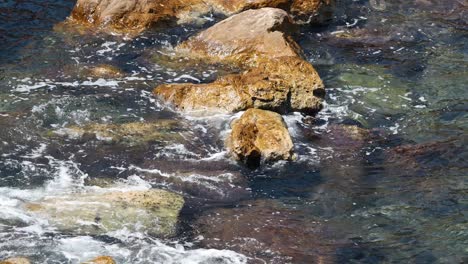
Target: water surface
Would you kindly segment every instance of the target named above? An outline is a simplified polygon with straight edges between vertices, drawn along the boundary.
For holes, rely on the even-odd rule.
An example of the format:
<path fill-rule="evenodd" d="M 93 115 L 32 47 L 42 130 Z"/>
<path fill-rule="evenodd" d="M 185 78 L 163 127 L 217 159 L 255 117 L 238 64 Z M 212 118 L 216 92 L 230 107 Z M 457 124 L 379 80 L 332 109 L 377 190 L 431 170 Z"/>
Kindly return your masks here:
<path fill-rule="evenodd" d="M 193 26 L 151 30 L 134 39 L 98 34 L 88 35 L 54 30 L 54 25 L 66 18 L 75 1 L 24 0 L 0 2 L 0 259 L 23 254 L 38 263 L 78 263 L 99 255 L 111 255 L 121 263 L 463 263 L 468 255 L 467 176 L 467 109 L 468 46 L 467 2 L 462 0 L 438 1 L 338 1 L 335 20 L 330 26 L 302 28 L 295 38 L 302 47 L 308 60 L 317 68 L 327 87 L 326 107 L 315 119 L 293 113 L 285 117 L 294 140 L 298 161 L 276 163 L 251 172 L 226 157 L 223 141 L 229 131 L 229 121 L 238 116 L 191 117 L 178 114 L 151 95 L 151 90 L 159 84 L 174 82 L 209 82 L 221 74 L 216 67 L 192 67 L 166 61 L 161 54 L 201 29 Z M 80 236 L 59 231 L 44 219 L 33 217 L 20 204 L 46 197 L 96 188 L 100 180 L 115 182 L 123 189 L 163 188 L 183 194 L 186 200 L 176 237 L 162 239 L 143 233 L 115 232 L 100 236 Z M 104 139 L 73 137 L 64 132 L 68 127 L 92 124 L 121 124 L 131 122 L 156 122 L 167 119 L 176 120 L 181 127 L 161 139 L 144 142 L 110 142 Z M 109 64 L 121 68 L 125 74 L 116 78 L 95 78 L 82 74 L 81 70 L 99 64 Z M 360 126 L 362 132 L 351 135 L 343 128 L 350 125 Z M 206 27 L 214 22 L 208 17 Z"/>

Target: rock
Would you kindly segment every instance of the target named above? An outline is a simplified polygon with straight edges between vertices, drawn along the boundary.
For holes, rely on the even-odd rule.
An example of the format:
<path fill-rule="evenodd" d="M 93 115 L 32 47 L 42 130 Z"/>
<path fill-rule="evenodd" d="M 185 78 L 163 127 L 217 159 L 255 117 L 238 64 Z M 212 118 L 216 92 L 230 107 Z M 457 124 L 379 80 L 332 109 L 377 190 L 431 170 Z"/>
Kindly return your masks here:
<path fill-rule="evenodd" d="M 193 113 L 234 112 L 254 108 L 258 108 L 281 112 L 299 111 L 309 114 L 314 114 L 322 108 L 321 100 L 325 93 L 323 82 L 313 67 L 300 56 L 300 48 L 284 31 L 290 24 L 290 18 L 284 10 L 270 8 L 263 8 L 256 10 L 249 10 L 229 18 L 221 22 L 181 44 L 175 49 L 179 56 L 184 56 L 212 63 L 219 63 L 232 64 L 245 70 L 241 73 L 222 76 L 212 83 L 206 84 L 171 84 L 161 85 L 154 90 L 155 95 L 172 104 L 180 110 Z"/>
<path fill-rule="evenodd" d="M 190 205 L 202 201 L 198 208 L 214 204 L 225 203 L 230 203 L 249 198 L 251 194 L 248 181 L 239 170 L 238 166 L 224 160 L 195 160 L 192 162 L 187 161 L 181 162 L 179 159 L 146 160 L 139 168 L 134 168 L 130 173 L 138 175 L 148 182 L 160 184 L 162 186 L 170 186 L 172 190 L 184 194 L 186 205 Z"/>
<path fill-rule="evenodd" d="M 30 264 L 31 262 L 30 263 L 29 259 L 22 257 L 14 257 L 16 258 L 11 258 L 1 261 L 0 260 L 0 264 Z"/>
<path fill-rule="evenodd" d="M 203 31 L 176 47 L 176 51 L 183 54 L 185 52 L 187 56 L 207 59 L 217 62 L 221 61 L 225 63 L 237 63 L 243 65 L 247 63 L 256 64 L 256 57 L 277 58 L 291 56 L 297 57 L 300 53 L 300 49 L 297 44 L 291 38 L 286 35 L 286 31 L 292 27 L 291 19 L 286 12 L 280 9 L 272 8 L 264 8 L 256 10 L 249 10 L 228 18 Z"/>
<path fill-rule="evenodd" d="M 180 123 L 174 120 L 159 120 L 151 122 L 134 122 L 119 124 L 90 124 L 83 126 L 72 126 L 55 131 L 53 131 L 54 134 L 63 135 L 67 135 L 74 138 L 85 138 L 94 137 L 100 140 L 119 143 L 123 143 L 131 145 L 135 145 L 145 143 L 159 141 L 179 141 L 183 139 L 181 134 L 185 129 L 181 127 Z"/>
<path fill-rule="evenodd" d="M 201 242 L 201 247 L 221 249 L 229 249 L 243 254 L 251 258 L 251 263 L 342 263 L 336 256 L 337 249 L 344 246 L 348 247 L 350 243 L 343 238 L 329 237 L 325 225 L 311 215 L 306 214 L 302 211 L 293 209 L 273 200 L 257 200 L 244 202 L 234 207 L 213 209 L 205 212 L 195 221 L 194 228 L 196 234 L 204 238 Z M 330 230 L 332 235 L 334 230 Z"/>
<path fill-rule="evenodd" d="M 330 16 L 329 12 L 323 12 L 325 7 L 333 7 L 333 1 L 329 0 L 314 0 L 310 1 L 300 0 L 228 0 L 150 0 L 78 0 L 73 10 L 71 15 L 68 19 L 67 24 L 74 24 L 80 26 L 95 27 L 112 31 L 113 32 L 136 34 L 152 26 L 167 23 L 176 22 L 180 24 L 200 21 L 202 16 L 209 13 L 216 13 L 228 16 L 245 10 L 266 7 L 277 7 L 289 10 L 296 16 L 301 19 L 305 17 L 308 22 L 314 22 L 322 20 L 323 15 Z"/>
<path fill-rule="evenodd" d="M 154 189 L 145 191 L 137 191 L 97 193 L 81 193 L 52 197 L 47 197 L 35 203 L 29 203 L 25 205 L 26 209 L 33 214 L 47 219 L 59 229 L 65 231 L 81 234 L 94 235 L 104 234 L 108 232 L 117 231 L 125 228 L 131 231 L 141 231 L 164 237 L 172 235 L 175 231 L 175 227 L 178 220 L 178 215 L 184 203 L 184 199 L 179 195 L 167 191 Z"/>
<path fill-rule="evenodd" d="M 331 19 L 333 15 L 333 11 L 336 5 L 335 0 L 293 0 L 289 9 L 289 13 L 293 16 L 296 23 L 305 24 L 324 24 L 328 23 Z"/>
<path fill-rule="evenodd" d="M 87 262 L 82 263 L 84 264 L 116 264 L 112 257 L 108 256 L 99 256 L 92 260 Z"/>
<path fill-rule="evenodd" d="M 85 73 L 90 76 L 92 77 L 105 78 L 113 78 L 120 77 L 123 75 L 122 71 L 118 68 L 114 66 L 105 64 L 101 64 L 101 65 L 94 66 L 89 68 Z"/>
<path fill-rule="evenodd" d="M 258 166 L 261 161 L 268 162 L 279 160 L 289 160 L 293 158 L 293 143 L 283 118 L 278 114 L 270 111 L 255 109 L 249 109 L 237 120 L 232 123 L 232 131 L 227 140 L 227 146 L 234 157 L 250 166 Z"/>

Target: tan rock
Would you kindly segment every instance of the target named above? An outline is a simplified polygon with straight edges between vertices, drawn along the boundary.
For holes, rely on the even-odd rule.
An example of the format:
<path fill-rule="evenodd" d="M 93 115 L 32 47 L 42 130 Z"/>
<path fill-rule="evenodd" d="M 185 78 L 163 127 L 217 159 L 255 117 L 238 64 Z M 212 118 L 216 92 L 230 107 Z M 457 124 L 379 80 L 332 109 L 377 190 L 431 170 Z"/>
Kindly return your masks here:
<path fill-rule="evenodd" d="M 297 57 L 300 53 L 300 48 L 291 38 L 287 36 L 286 32 L 292 25 L 290 18 L 286 12 L 280 9 L 272 8 L 264 8 L 256 10 L 248 10 L 228 18 L 218 23 L 188 40 L 180 45 L 176 48 L 177 52 L 182 53 L 186 52 L 189 57 L 199 57 L 216 62 L 231 63 L 237 63 L 242 65 L 249 64 L 258 65 L 256 61 L 257 57 L 275 58 L 290 56 Z"/>
<path fill-rule="evenodd" d="M 315 17 L 323 7 L 331 5 L 331 0 L 311 0 L 309 1 L 301 0 L 212 0 L 78 0 L 67 23 L 107 29 L 114 32 L 131 33 L 138 33 L 151 26 L 169 22 L 186 23 L 194 22 L 204 15 L 211 12 L 222 14 L 227 16 L 250 9 L 255 9 L 265 7 L 272 7 L 283 8 L 286 10 L 291 10 L 294 14 L 311 16 Z"/>
<path fill-rule="evenodd" d="M 14 257 L 16 258 L 11 258 L 1 261 L 0 260 L 0 264 L 30 264 L 31 262 L 30 263 L 29 259 L 22 257 Z"/>
<path fill-rule="evenodd" d="M 108 256 L 99 256 L 92 260 L 87 262 L 82 263 L 84 264 L 116 264 L 116 263 L 112 257 Z"/>
<path fill-rule="evenodd" d="M 167 191 L 154 189 L 145 191 L 137 191 L 94 193 L 81 193 L 45 198 L 37 202 L 25 204 L 25 208 L 33 214 L 48 220 L 61 230 L 82 234 L 97 235 L 119 230 L 126 228 L 131 231 L 142 231 L 161 236 L 169 236 L 173 234 L 178 218 L 178 214 L 184 203 L 183 198 L 179 195 Z"/>
<path fill-rule="evenodd" d="M 323 82 L 313 67 L 301 57 L 298 45 L 286 34 L 285 30 L 290 24 L 290 19 L 285 11 L 272 8 L 264 8 L 256 10 L 249 10 L 229 18 L 204 31 L 178 46 L 175 51 L 180 55 L 213 63 L 223 63 L 232 64 L 245 70 L 243 72 L 220 77 L 215 82 L 207 84 L 177 84 L 161 85 L 154 90 L 155 95 L 172 104 L 180 110 L 191 112 L 234 112 L 254 108 L 266 109 L 281 112 L 299 111 L 310 114 L 318 112 L 321 108 L 321 99 L 325 93 Z"/>
<path fill-rule="evenodd" d="M 111 78 L 120 77 L 123 75 L 122 71 L 118 68 L 114 66 L 106 64 L 102 64 L 95 66 L 91 67 L 85 71 L 86 74 L 93 77 L 104 78 Z"/>
<path fill-rule="evenodd" d="M 181 133 L 185 130 L 180 123 L 174 120 L 156 120 L 158 121 L 146 122 L 134 122 L 119 124 L 103 124 L 93 123 L 82 126 L 72 126 L 53 132 L 56 134 L 63 135 L 67 135 L 71 137 L 82 137 L 92 135 L 101 140 L 119 143 L 124 143 L 132 145 L 157 141 L 164 141 L 183 140 Z"/>
<path fill-rule="evenodd" d="M 257 109 L 249 109 L 242 115 L 240 119 L 236 120 L 232 123 L 232 131 L 226 142 L 229 150 L 234 157 L 250 166 L 256 166 L 262 161 L 289 160 L 293 158 L 293 143 L 283 119 L 279 114 L 269 111 Z"/>

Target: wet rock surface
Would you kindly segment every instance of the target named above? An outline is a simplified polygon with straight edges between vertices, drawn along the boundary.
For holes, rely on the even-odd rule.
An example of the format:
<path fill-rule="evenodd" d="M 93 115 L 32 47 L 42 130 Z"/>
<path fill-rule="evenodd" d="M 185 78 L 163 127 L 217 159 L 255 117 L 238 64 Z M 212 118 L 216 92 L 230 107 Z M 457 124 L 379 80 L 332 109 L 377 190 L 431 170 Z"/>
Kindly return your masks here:
<path fill-rule="evenodd" d="M 96 235 L 119 230 L 123 228 L 134 231 L 141 231 L 160 236 L 171 236 L 174 232 L 178 217 L 179 212 L 183 205 L 184 201 L 182 197 L 176 194 L 166 191 L 153 189 L 145 191 L 137 191 L 97 193 L 88 193 L 76 194 L 52 197 L 47 197 L 42 200 L 32 203 L 25 204 L 25 208 L 31 213 L 49 220 L 59 229 L 65 231 L 82 234 L 91 234 Z"/>
<path fill-rule="evenodd" d="M 16 258 L 11 258 L 1 261 L 0 260 L 0 264 L 30 264 L 31 262 L 30 263 L 29 259 L 22 257 L 14 257 Z"/>
<path fill-rule="evenodd" d="M 249 109 L 237 120 L 233 121 L 232 126 L 232 131 L 226 142 L 227 147 L 230 151 L 234 158 L 246 164 L 251 167 L 255 167 L 264 162 L 270 162 L 280 160 L 291 160 L 293 157 L 293 143 L 288 131 L 287 127 L 281 115 L 270 111 L 255 109 Z"/>
<path fill-rule="evenodd" d="M 151 122 L 135 122 L 119 124 L 90 124 L 82 126 L 72 126 L 54 131 L 50 132 L 53 134 L 70 136 L 72 138 L 92 139 L 94 138 L 108 142 L 121 143 L 132 145 L 142 144 L 151 142 L 182 141 L 183 137 L 183 132 L 186 131 L 180 123 L 175 120 L 159 120 Z"/>
<path fill-rule="evenodd" d="M 93 260 L 82 263 L 83 264 L 116 264 L 116 263 L 112 257 L 108 256 L 100 256 L 93 259 Z"/>
<path fill-rule="evenodd" d="M 238 74 L 233 74 L 220 77 L 215 82 L 207 84 L 175 84 L 161 85 L 154 90 L 155 95 L 170 103 L 180 110 L 193 113 L 234 112 L 254 108 L 267 109 L 284 113 L 292 111 L 299 111 L 311 114 L 318 112 L 322 108 L 321 99 L 325 93 L 323 83 L 312 65 L 302 59 L 298 46 L 284 31 L 290 20 L 286 12 L 279 9 L 265 8 L 257 10 L 250 10 L 231 17 L 200 33 L 177 47 L 176 51 L 187 56 L 215 63 L 234 64 L 246 70 Z M 229 31 L 233 34 L 224 34 Z"/>
<path fill-rule="evenodd" d="M 79 0 L 76 5 L 68 21 L 70 23 L 88 26 L 105 28 L 115 32 L 136 34 L 152 26 L 173 22 L 182 23 L 188 23 L 200 21 L 202 16 L 211 13 L 220 14 L 228 16 L 245 10 L 266 7 L 279 7 L 291 12 L 292 15 L 297 16 L 300 23 L 323 22 L 331 17 L 330 11 L 333 7 L 333 0 L 315 0 L 311 1 L 295 0 L 256 0 L 252 1 L 238 0 L 224 1 L 226 0 L 210 0 L 206 1 L 198 0 L 171 0 L 167 1 L 155 0 L 147 1 L 139 0 L 135 1 L 123 0 Z"/>

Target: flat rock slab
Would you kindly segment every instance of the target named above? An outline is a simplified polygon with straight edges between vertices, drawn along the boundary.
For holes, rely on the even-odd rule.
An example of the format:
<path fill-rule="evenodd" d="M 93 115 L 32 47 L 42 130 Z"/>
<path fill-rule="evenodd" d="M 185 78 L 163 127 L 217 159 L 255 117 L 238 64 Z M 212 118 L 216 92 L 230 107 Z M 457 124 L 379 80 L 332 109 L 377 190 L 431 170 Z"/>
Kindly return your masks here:
<path fill-rule="evenodd" d="M 79 234 L 96 235 L 104 234 L 108 232 L 117 231 L 125 228 L 131 231 L 141 231 L 164 237 L 172 235 L 174 233 L 179 213 L 184 203 L 184 199 L 179 195 L 167 191 L 154 189 L 145 191 L 111 192 L 103 193 L 82 193 L 53 197 L 48 197 L 38 202 L 26 204 L 26 209 L 32 213 L 47 219 L 61 230 Z"/>
<path fill-rule="evenodd" d="M 289 160 L 293 158 L 293 143 L 283 118 L 279 114 L 269 111 L 257 109 L 249 109 L 242 115 L 240 119 L 234 121 L 232 125 L 232 132 L 228 138 L 226 143 L 229 150 L 236 159 L 253 167 L 257 166 L 262 162 L 269 162 L 279 160 Z"/>

